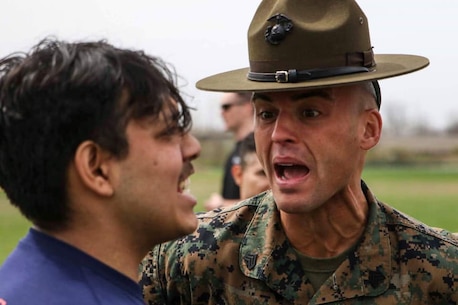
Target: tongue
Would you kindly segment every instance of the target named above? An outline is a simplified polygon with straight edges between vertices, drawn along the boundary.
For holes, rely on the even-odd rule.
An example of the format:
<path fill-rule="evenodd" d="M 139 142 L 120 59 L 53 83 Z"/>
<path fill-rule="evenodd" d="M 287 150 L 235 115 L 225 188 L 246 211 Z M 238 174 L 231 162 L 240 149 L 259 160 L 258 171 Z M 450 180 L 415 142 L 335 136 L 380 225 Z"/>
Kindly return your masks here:
<path fill-rule="evenodd" d="M 289 167 L 284 167 L 283 173 L 283 177 L 287 179 L 291 179 L 300 178 L 308 174 L 308 169 L 304 166 L 287 166 Z"/>

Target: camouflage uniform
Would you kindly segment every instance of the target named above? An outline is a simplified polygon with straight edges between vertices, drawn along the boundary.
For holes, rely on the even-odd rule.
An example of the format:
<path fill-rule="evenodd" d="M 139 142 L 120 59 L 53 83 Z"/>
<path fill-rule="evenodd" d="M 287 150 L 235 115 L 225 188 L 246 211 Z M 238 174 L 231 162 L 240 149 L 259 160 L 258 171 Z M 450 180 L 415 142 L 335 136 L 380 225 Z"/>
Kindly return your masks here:
<path fill-rule="evenodd" d="M 141 283 L 147 304 L 326 304 L 458 304 L 458 239 L 447 232 L 434 230 L 375 199 L 368 189 L 363 187 L 370 206 L 368 225 L 355 250 L 350 252 L 347 258 L 316 293 L 304 273 L 294 251 L 285 236 L 271 192 L 267 192 L 247 200 L 229 209 L 210 212 L 199 216 L 200 224 L 196 232 L 183 238 L 156 247 L 143 262 Z"/>

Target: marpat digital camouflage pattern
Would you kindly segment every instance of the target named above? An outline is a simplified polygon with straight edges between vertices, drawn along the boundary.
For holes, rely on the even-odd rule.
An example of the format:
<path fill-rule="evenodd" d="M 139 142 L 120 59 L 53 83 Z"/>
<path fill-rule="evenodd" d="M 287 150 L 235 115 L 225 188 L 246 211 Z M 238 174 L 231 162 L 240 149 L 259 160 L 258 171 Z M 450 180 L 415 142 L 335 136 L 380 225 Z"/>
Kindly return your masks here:
<path fill-rule="evenodd" d="M 210 212 L 199 216 L 200 226 L 193 234 L 156 247 L 143 261 L 141 282 L 147 304 L 231 304 L 235 305 L 278 304 L 458 304 L 458 238 L 446 231 L 435 230 L 376 200 L 369 190 L 364 190 L 370 206 L 368 224 L 364 233 L 356 247 L 330 278 L 315 292 L 305 275 L 297 258 L 283 231 L 274 200 L 270 191 L 247 200 L 229 209 Z"/>

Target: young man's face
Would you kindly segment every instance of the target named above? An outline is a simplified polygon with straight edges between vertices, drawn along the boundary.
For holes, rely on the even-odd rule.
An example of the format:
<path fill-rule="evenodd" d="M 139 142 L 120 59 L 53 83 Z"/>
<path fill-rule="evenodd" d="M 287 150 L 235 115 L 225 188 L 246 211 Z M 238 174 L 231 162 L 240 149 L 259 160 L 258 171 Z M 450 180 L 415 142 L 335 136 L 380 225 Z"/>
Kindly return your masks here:
<path fill-rule="evenodd" d="M 130 230 L 135 234 L 143 235 L 143 238 L 149 238 L 151 243 L 155 244 L 181 236 L 192 232 L 197 227 L 197 221 L 193 208 L 196 204 L 196 200 L 184 188 L 189 176 L 194 172 L 191 162 L 200 152 L 200 145 L 197 139 L 188 133 L 184 134 L 177 132 L 170 134 L 164 133 L 167 129 L 164 116 L 171 116 L 170 112 L 166 110 L 159 118 L 147 118 L 137 121 L 132 120 L 127 124 L 126 133 L 129 146 L 128 156 L 121 160 L 116 161 L 117 179 L 115 194 L 118 206 L 118 215 L 126 224 L 126 230 Z M 170 101 L 175 105 L 175 101 Z"/>
<path fill-rule="evenodd" d="M 381 124 L 374 127 L 368 126 L 368 120 L 377 121 L 378 111 L 364 109 L 362 100 L 370 95 L 359 86 L 346 86 L 324 89 L 313 89 L 297 91 L 258 93 L 254 94 L 254 102 L 256 115 L 255 132 L 256 145 L 259 158 L 265 170 L 278 208 L 288 213 L 300 213 L 312 211 L 324 205 L 341 201 L 343 195 L 348 195 L 349 187 L 360 188 L 360 176 L 364 161 L 364 152 L 368 147 L 366 139 L 372 133 L 376 133 Z"/>
<path fill-rule="evenodd" d="M 262 192 L 269 189 L 269 182 L 255 152 L 250 152 L 252 153 L 247 153 L 244 157 L 245 164 L 243 168 L 240 164 L 233 165 L 232 172 L 235 182 L 239 185 L 240 189 L 240 195 L 241 199 L 246 199 Z"/>

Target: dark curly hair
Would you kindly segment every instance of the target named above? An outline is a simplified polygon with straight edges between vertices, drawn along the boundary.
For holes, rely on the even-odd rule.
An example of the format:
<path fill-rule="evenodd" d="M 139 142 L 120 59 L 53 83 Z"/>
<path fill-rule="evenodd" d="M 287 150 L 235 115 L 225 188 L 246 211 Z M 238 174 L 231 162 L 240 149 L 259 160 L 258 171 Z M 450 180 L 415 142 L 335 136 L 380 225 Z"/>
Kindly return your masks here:
<path fill-rule="evenodd" d="M 148 116 L 157 117 L 166 109 L 171 110 L 174 116 L 167 122 L 167 133 L 188 133 L 192 122 L 189 109 L 177 88 L 176 75 L 170 66 L 159 58 L 150 56 L 141 51 L 116 48 L 105 41 L 70 43 L 47 37 L 40 42 L 28 53 L 14 53 L 0 60 L 0 184 L 13 205 L 17 206 L 25 216 L 38 226 L 47 229 L 54 229 L 65 225 L 69 215 L 66 186 L 68 166 L 79 144 L 86 140 L 92 140 L 119 158 L 123 158 L 129 153 L 125 131 L 128 121 Z M 170 97 L 177 102 L 178 108 L 170 102 Z"/>

